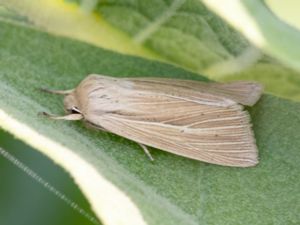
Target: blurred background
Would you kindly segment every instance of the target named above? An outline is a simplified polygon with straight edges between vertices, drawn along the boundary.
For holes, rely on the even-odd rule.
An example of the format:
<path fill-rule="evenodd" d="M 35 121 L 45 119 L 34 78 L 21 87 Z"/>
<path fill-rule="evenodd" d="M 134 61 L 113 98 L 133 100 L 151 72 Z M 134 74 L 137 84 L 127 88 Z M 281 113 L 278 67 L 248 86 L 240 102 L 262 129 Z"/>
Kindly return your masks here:
<path fill-rule="evenodd" d="M 10 162 L 0 154 L 0 217 L 0 225 L 28 225 L 30 224 L 37 225 L 41 224 L 46 225 L 72 224 L 73 225 L 89 225 L 93 223 L 73 209 L 47 189 Z M 0 147 L 7 151 L 33 170 L 45 180 L 76 203 L 86 211 L 93 215 L 88 203 L 78 188 L 74 183 L 72 179 L 65 171 L 39 152 L 33 149 L 6 132 L 0 129 Z"/>

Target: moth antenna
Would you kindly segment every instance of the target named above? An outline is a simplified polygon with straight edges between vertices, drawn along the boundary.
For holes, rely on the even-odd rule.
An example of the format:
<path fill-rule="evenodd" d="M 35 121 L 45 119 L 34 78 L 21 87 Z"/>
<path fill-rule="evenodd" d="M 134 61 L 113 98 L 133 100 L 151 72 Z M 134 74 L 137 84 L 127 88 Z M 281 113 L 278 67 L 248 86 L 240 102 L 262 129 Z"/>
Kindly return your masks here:
<path fill-rule="evenodd" d="M 79 120 L 83 119 L 83 116 L 82 115 L 77 113 L 75 114 L 70 114 L 62 116 L 58 116 L 52 115 L 48 113 L 44 112 L 42 112 L 38 114 L 46 117 L 50 119 L 59 120 Z"/>
<path fill-rule="evenodd" d="M 154 159 L 151 154 L 148 148 L 146 148 L 148 147 L 140 143 L 137 143 L 143 150 L 148 157 L 151 161 L 154 161 Z"/>
<path fill-rule="evenodd" d="M 43 88 L 39 88 L 40 91 L 49 93 L 53 94 L 66 95 L 71 93 L 75 90 L 74 89 L 66 90 L 51 90 Z"/>

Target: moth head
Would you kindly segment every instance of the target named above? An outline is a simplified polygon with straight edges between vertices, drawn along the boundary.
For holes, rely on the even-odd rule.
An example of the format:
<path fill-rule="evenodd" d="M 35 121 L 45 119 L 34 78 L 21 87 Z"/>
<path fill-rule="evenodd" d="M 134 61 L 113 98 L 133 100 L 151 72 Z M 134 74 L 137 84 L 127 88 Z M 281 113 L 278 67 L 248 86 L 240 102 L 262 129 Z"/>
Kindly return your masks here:
<path fill-rule="evenodd" d="M 73 93 L 70 94 L 65 96 L 64 101 L 64 105 L 65 111 L 69 114 L 76 114 L 81 113 L 79 107 L 78 108 L 78 103 L 76 99 L 76 98 Z"/>

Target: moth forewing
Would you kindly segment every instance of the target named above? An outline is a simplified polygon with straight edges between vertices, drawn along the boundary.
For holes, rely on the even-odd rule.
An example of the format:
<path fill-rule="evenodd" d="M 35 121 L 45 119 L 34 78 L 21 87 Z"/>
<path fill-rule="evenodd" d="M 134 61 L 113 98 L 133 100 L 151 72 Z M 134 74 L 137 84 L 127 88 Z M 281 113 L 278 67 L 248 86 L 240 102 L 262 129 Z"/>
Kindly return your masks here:
<path fill-rule="evenodd" d="M 86 122 L 92 125 L 127 138 L 141 144 L 161 149 L 179 155 L 206 162 L 222 165 L 244 167 L 253 166 L 258 164 L 257 149 L 248 114 L 239 103 L 243 103 L 247 105 L 253 105 L 258 99 L 262 91 L 261 85 L 252 82 L 241 82 L 225 84 L 164 79 L 148 78 L 125 78 L 121 79 L 97 75 L 90 75 L 80 83 L 73 92 L 66 96 L 67 101 L 66 107 L 76 107 Z"/>
<path fill-rule="evenodd" d="M 211 94 L 215 96 L 221 96 L 232 100 L 240 104 L 250 106 L 254 105 L 258 101 L 262 94 L 263 90 L 263 86 L 259 83 L 251 81 L 237 81 L 229 83 L 206 82 L 187 80 L 172 79 L 158 78 L 130 78 L 129 80 L 139 84 L 142 87 L 144 83 L 145 88 L 149 87 L 149 84 L 154 84 L 151 86 L 160 85 L 166 85 L 170 87 L 183 89 L 192 89 L 197 92 Z"/>

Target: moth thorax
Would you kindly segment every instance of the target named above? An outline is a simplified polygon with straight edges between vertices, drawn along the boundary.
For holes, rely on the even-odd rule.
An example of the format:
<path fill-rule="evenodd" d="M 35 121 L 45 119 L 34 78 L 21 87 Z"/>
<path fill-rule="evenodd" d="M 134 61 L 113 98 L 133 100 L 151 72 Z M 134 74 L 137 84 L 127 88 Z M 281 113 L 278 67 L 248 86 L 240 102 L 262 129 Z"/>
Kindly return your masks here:
<path fill-rule="evenodd" d="M 76 98 L 72 92 L 71 94 L 70 94 L 66 96 L 65 95 L 64 102 L 64 107 L 67 112 L 71 112 L 74 107 L 77 108 L 79 108 L 78 103 L 76 99 Z"/>

